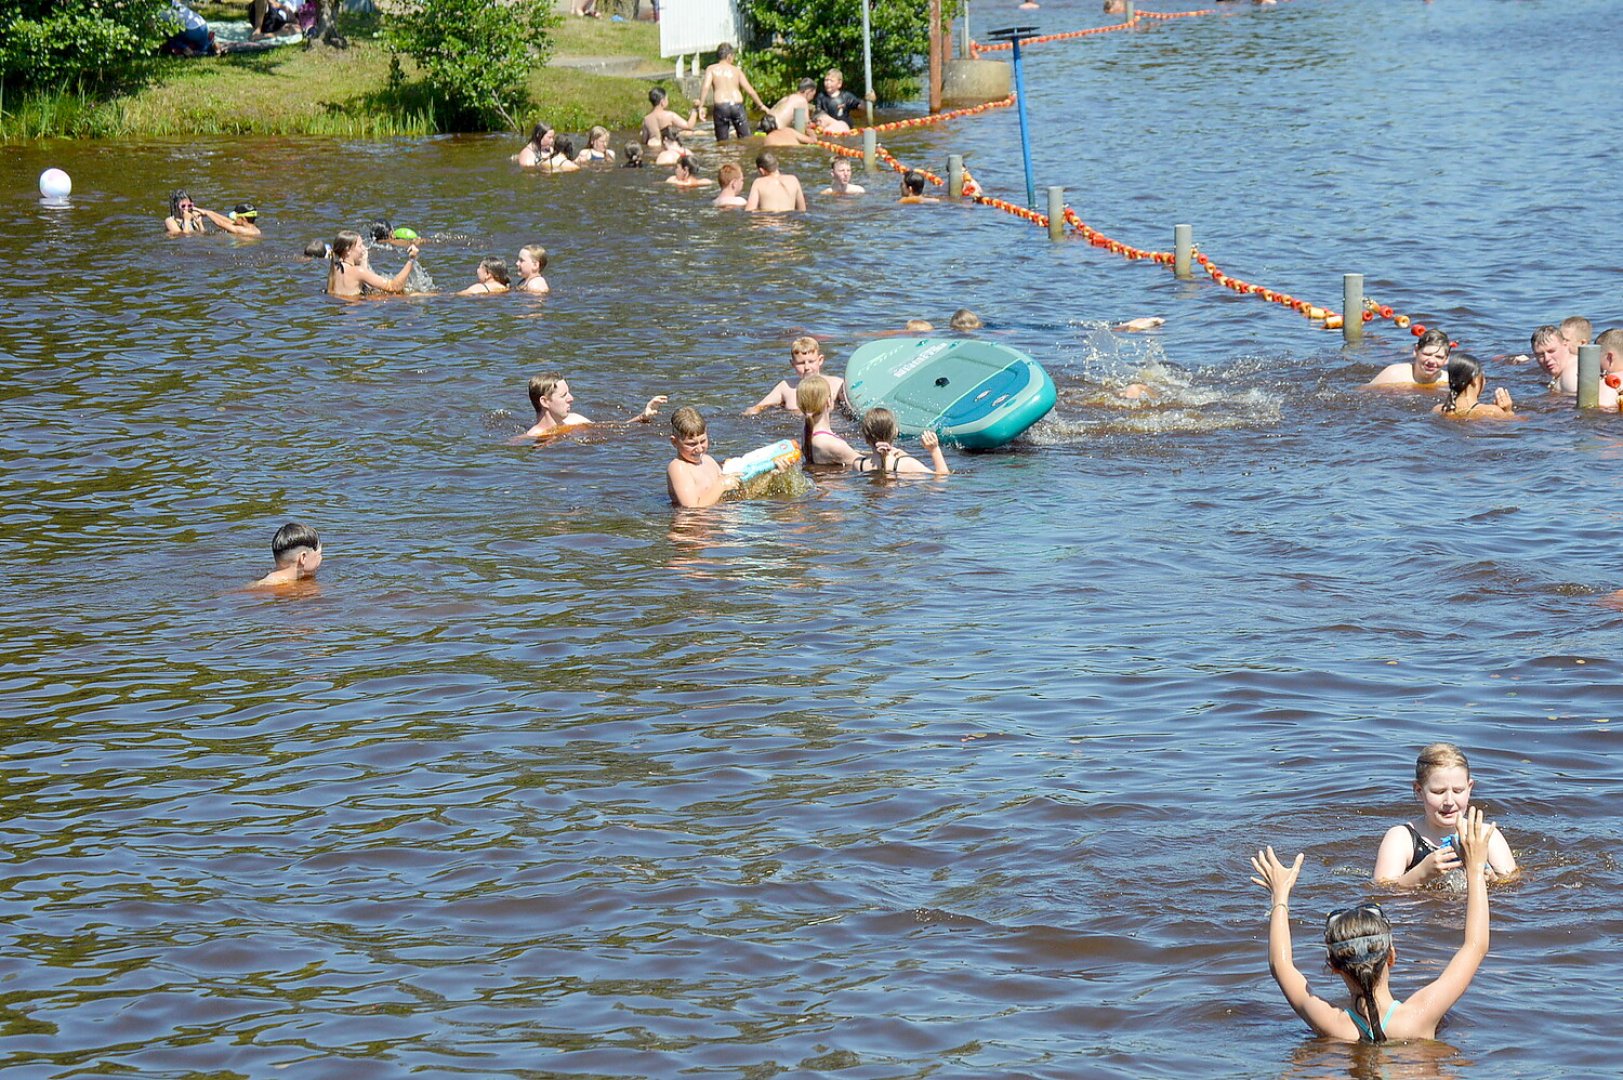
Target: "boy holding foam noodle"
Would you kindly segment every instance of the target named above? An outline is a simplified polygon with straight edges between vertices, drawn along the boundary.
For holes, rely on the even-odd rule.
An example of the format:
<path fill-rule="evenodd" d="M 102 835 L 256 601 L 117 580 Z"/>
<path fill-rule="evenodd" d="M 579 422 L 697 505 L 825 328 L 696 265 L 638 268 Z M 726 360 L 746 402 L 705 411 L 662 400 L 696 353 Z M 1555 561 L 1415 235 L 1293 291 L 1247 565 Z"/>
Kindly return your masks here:
<path fill-rule="evenodd" d="M 696 409 L 683 406 L 672 415 L 672 444 L 678 454 L 667 466 L 667 487 L 671 505 L 681 507 L 707 507 L 716 504 L 729 492 L 743 487 L 747 481 L 738 469 L 745 463 L 736 458 L 719 465 L 708 453 L 709 441 L 706 421 Z M 784 472 L 799 457 L 797 452 L 790 456 L 777 457 L 772 463 L 773 472 Z"/>
<path fill-rule="evenodd" d="M 795 373 L 793 380 L 782 380 L 760 401 L 744 411 L 744 416 L 752 416 L 773 408 L 781 408 L 793 414 L 800 412 L 796 399 L 796 390 L 801 379 L 809 375 L 821 375 L 825 358 L 816 339 L 809 336 L 795 338 L 791 345 L 791 365 Z M 837 402 L 844 402 L 845 381 L 838 376 L 822 375 L 829 382 L 832 399 Z"/>

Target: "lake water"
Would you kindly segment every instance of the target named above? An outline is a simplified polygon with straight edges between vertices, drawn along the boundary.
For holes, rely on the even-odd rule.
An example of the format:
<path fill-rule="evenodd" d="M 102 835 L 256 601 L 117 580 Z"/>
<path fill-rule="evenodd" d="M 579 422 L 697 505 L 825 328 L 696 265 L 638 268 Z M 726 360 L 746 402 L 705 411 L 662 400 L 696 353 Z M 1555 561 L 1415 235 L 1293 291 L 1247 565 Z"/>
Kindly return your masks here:
<path fill-rule="evenodd" d="M 1465 426 L 1431 419 L 1429 399 L 1356 390 L 1414 339 L 1386 325 L 1354 348 L 1281 308 L 1044 234 L 985 207 L 896 207 L 888 173 L 869 197 L 776 221 L 720 213 L 647 170 L 539 178 L 508 165 L 512 137 L 380 141 L 228 140 L 11 146 L 0 157 L 0 352 L 5 561 L 0 1066 L 9 1077 L 1046 1077 L 1607 1075 L 1619 1058 L 1619 642 L 1621 417 L 1582 416 L 1542 391 L 1536 368 L 1489 362 L 1525 420 Z M 1364 3 L 1299 0 L 1027 51 L 1038 185 L 1064 183 L 1084 220 L 1127 243 L 1165 249 L 1179 220 L 1229 273 L 1338 307 L 1342 272 L 1484 358 L 1524 351 L 1531 328 L 1573 313 L 1623 323 L 1623 202 L 1615 198 L 1618 11 L 1604 0 Z M 723 454 L 798 433 L 796 421 L 737 414 L 785 374 L 792 337 L 822 335 L 833 372 L 872 335 L 965 306 L 1046 365 L 1061 387 L 1058 409 L 1008 453 L 951 456 L 958 475 L 938 484 L 821 476 L 806 495 L 675 513 L 665 503 L 666 424 L 518 447 L 530 374 L 562 370 L 588 417 L 628 416 L 656 392 L 704 409 Z M 1380 833 L 1415 810 L 1408 783 L 1419 745 L 1458 741 L 1527 875 L 1493 891 L 1493 952 L 1435 1042 L 1364 1049 L 1312 1039 L 1266 975 L 1265 906 L 1246 860 L 1263 843 L 1308 856 L 1294 904 L 1298 964 L 1328 993 L 1316 939 L 1328 908 L 1379 897 L 1396 922 L 1399 997 L 1433 977 L 1460 941 L 1458 893 L 1392 894 L 1366 884 Z M 469 284 L 479 256 L 545 243 L 552 297 L 332 302 L 302 244 L 382 214 L 433 238 L 424 259 L 441 284 Z M 1022 196 L 1016 115 L 1004 110 L 888 139 L 901 160 L 937 169 L 959 151 L 992 194 Z M 166 192 L 182 185 L 207 206 L 260 205 L 263 243 L 162 238 Z M 315 524 L 327 547 L 318 587 L 280 595 L 246 592 L 286 520 Z M 33 178 L 49 164 L 74 174 L 71 209 L 39 208 Z M 1035 13 L 1045 31 L 1092 25 L 1099 5 L 1078 0 Z M 1152 405 L 1123 406 L 1113 389 L 1144 377 L 1164 390 Z M 1113 335 L 1110 323 L 1145 314 L 1169 319 L 1149 335 Z M 791 158 L 810 186 L 826 175 L 821 151 Z"/>

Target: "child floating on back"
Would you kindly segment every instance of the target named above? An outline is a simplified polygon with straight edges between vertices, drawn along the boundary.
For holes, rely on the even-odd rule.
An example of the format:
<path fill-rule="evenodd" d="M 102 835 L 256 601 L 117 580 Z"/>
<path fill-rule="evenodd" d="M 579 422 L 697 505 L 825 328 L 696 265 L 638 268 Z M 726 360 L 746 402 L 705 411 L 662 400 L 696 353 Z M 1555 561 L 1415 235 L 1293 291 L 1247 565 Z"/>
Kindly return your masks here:
<path fill-rule="evenodd" d="M 1447 743 L 1435 743 L 1422 748 L 1416 762 L 1413 792 L 1423 811 L 1418 827 L 1411 822 L 1389 828 L 1379 847 L 1373 877 L 1375 883 L 1410 887 L 1430 882 L 1463 867 L 1455 836 L 1468 809 L 1474 783 L 1465 754 L 1458 747 Z M 1486 853 L 1490 876 L 1507 877 L 1517 872 L 1517 863 L 1504 837 L 1495 828 Z"/>
<path fill-rule="evenodd" d="M 809 336 L 795 338 L 791 345 L 791 365 L 796 375 L 793 379 L 779 381 L 762 400 L 744 411 L 743 415 L 750 416 L 774 408 L 780 408 L 792 413 L 801 412 L 796 396 L 797 388 L 803 379 L 812 375 L 819 375 L 827 382 L 834 400 L 838 402 L 844 390 L 844 380 L 837 376 L 821 375 L 825 358 L 816 339 Z"/>
<path fill-rule="evenodd" d="M 267 588 L 288 585 L 300 580 L 313 578 L 322 562 L 322 548 L 316 532 L 308 526 L 297 523 L 287 523 L 278 530 L 273 537 L 272 548 L 276 568 L 252 584 L 251 588 Z"/>
<path fill-rule="evenodd" d="M 535 423 L 522 437 L 535 438 L 560 434 L 569 428 L 593 424 L 591 420 L 571 409 L 574 400 L 568 384 L 559 373 L 547 373 L 532 377 L 528 384 L 528 394 L 535 411 Z M 658 395 L 651 399 L 641 412 L 627 419 L 627 423 L 648 423 L 659 412 L 659 406 L 668 400 L 666 395 Z"/>
<path fill-rule="evenodd" d="M 1459 841 L 1467 882 L 1465 940 L 1439 977 L 1402 1002 L 1394 998 L 1389 986 L 1389 971 L 1396 958 L 1391 925 L 1377 904 L 1365 904 L 1330 912 L 1323 931 L 1330 969 L 1341 978 L 1351 1000 L 1346 1008 L 1314 995 L 1293 960 L 1289 898 L 1305 857 L 1300 853 L 1289 867 L 1279 861 L 1270 846 L 1251 859 L 1256 875 L 1251 880 L 1269 890 L 1273 901 L 1269 910 L 1269 970 L 1294 1011 L 1319 1035 L 1347 1042 L 1434 1038 L 1441 1019 L 1464 993 L 1489 948 L 1489 917 L 1485 865 L 1497 834 L 1495 826 L 1483 822 L 1480 810 L 1469 810 L 1460 818 Z"/>

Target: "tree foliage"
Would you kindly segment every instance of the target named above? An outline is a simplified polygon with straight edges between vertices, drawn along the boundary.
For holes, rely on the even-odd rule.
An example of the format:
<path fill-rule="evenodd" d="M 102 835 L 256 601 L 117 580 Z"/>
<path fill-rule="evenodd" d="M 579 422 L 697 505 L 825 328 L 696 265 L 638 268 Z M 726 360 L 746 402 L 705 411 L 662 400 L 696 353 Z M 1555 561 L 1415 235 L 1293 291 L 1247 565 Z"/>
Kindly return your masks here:
<path fill-rule="evenodd" d="M 0 6 L 0 85 L 29 90 L 65 88 L 69 86 L 114 86 L 137 81 L 146 74 L 158 46 L 181 28 L 167 17 L 172 8 L 167 0 L 8 0 Z"/>
<path fill-rule="evenodd" d="M 740 0 L 740 8 L 750 29 L 754 44 L 748 58 L 751 77 L 766 93 L 788 92 L 802 76 L 818 78 L 831 66 L 843 70 L 846 88 L 862 95 L 863 65 L 862 0 L 821 0 L 816 4 L 798 0 Z M 870 0 L 871 49 L 875 92 L 882 94 L 911 85 L 926 62 L 928 49 L 929 0 Z M 942 5 L 945 12 L 955 11 L 959 5 L 949 0 Z"/>
<path fill-rule="evenodd" d="M 530 70 L 545 63 L 551 51 L 550 29 L 559 21 L 548 0 L 417 0 L 385 6 L 384 36 L 391 49 L 414 60 L 429 89 L 463 122 L 475 126 L 490 126 L 499 116 L 510 126 L 523 103 L 524 85 Z"/>

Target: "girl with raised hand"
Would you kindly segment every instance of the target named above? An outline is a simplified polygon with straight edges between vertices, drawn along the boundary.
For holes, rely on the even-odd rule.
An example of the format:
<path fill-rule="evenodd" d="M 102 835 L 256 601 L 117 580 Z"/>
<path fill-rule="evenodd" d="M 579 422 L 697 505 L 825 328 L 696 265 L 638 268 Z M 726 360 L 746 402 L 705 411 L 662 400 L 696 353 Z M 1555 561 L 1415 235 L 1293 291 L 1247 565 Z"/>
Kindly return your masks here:
<path fill-rule="evenodd" d="M 1443 402 L 1434 407 L 1433 411 L 1450 419 L 1463 420 L 1516 418 L 1510 393 L 1503 387 L 1496 388 L 1492 403 L 1479 400 L 1486 389 L 1485 376 L 1478 362 L 1467 357 L 1456 357 L 1449 360 L 1447 368 L 1448 396 Z"/>
<path fill-rule="evenodd" d="M 1256 875 L 1251 879 L 1269 891 L 1273 900 L 1269 912 L 1269 970 L 1294 1011 L 1319 1035 L 1347 1042 L 1434 1038 L 1439 1022 L 1466 990 L 1489 947 L 1489 922 L 1485 862 L 1497 828 L 1483 822 L 1480 809 L 1466 812 L 1458 836 L 1468 884 L 1464 942 L 1439 977 L 1400 1003 L 1389 987 L 1389 972 L 1397 957 L 1390 923 L 1376 903 L 1332 911 L 1327 917 L 1324 934 L 1330 969 L 1342 979 L 1351 1000 L 1346 1008 L 1311 993 L 1305 976 L 1294 966 L 1288 899 L 1304 861 L 1300 853 L 1289 867 L 1279 861 L 1270 846 L 1251 859 Z"/>
<path fill-rule="evenodd" d="M 399 294 L 404 292 L 418 255 L 418 247 L 414 244 L 408 248 L 406 262 L 393 278 L 386 278 L 370 269 L 365 241 L 359 233 L 346 230 L 337 234 L 331 246 L 326 292 L 332 295 L 349 298 L 359 297 L 371 292 Z"/>
<path fill-rule="evenodd" d="M 883 407 L 873 407 L 865 413 L 860 424 L 860 432 L 871 448 L 871 453 L 860 455 L 855 465 L 857 471 L 886 473 L 894 475 L 924 475 L 945 476 L 951 473 L 940 447 L 939 438 L 935 432 L 927 430 L 920 434 L 920 443 L 931 456 L 931 464 L 927 466 L 923 462 L 894 445 L 898 437 L 898 424 L 892 411 Z"/>
<path fill-rule="evenodd" d="M 1423 810 L 1419 826 L 1411 822 L 1391 827 L 1382 839 L 1372 877 L 1377 884 L 1411 887 L 1433 881 L 1463 866 L 1455 844 L 1455 835 L 1469 805 L 1474 782 L 1465 753 L 1457 746 L 1447 743 L 1433 743 L 1421 749 L 1416 762 L 1413 791 Z M 1490 876 L 1499 877 L 1513 875 L 1519 867 L 1503 835 L 1495 830 L 1486 855 Z"/>

